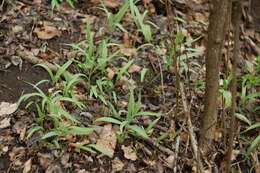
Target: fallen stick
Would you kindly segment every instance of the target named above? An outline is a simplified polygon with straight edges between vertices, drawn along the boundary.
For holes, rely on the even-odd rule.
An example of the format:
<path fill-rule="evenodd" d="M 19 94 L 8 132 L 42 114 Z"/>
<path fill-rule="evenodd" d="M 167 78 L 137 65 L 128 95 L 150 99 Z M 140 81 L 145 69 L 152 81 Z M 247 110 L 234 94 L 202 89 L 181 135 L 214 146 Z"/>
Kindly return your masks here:
<path fill-rule="evenodd" d="M 190 115 L 190 111 L 188 107 L 187 102 L 186 95 L 185 95 L 183 83 L 180 80 L 180 89 L 181 95 L 183 106 L 185 117 L 186 119 L 187 117 L 188 130 L 191 142 L 191 144 L 195 157 L 196 160 L 198 164 L 198 166 L 200 173 L 204 173 L 206 171 L 204 171 L 200 156 L 198 148 L 198 143 L 196 139 L 196 138 L 191 121 Z"/>

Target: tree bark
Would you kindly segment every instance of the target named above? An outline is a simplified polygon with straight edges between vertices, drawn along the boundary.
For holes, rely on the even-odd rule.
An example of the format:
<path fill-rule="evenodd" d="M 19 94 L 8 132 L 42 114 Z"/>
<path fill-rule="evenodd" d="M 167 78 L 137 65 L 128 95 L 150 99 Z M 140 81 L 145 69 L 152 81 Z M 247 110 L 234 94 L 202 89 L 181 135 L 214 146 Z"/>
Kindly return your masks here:
<path fill-rule="evenodd" d="M 228 16 L 228 6 L 231 0 L 212 0 L 210 8 L 210 12 L 208 32 L 208 40 L 206 48 L 206 88 L 204 102 L 204 113 L 201 122 L 200 134 L 199 147 L 203 153 L 207 152 L 210 148 L 215 132 L 217 120 L 217 102 L 219 83 L 219 61 L 221 57 L 222 53 L 223 43 L 225 39 L 226 28 Z"/>
<path fill-rule="evenodd" d="M 240 54 L 240 44 L 239 40 L 240 34 L 240 24 L 242 13 L 242 4 L 243 0 L 239 0 L 235 2 L 234 2 L 232 6 L 233 6 L 232 15 L 232 22 L 234 30 L 234 44 L 232 62 L 232 75 L 231 88 L 232 98 L 231 117 L 231 124 L 230 126 L 231 128 L 229 132 L 229 141 L 228 145 L 226 169 L 226 173 L 230 172 L 232 152 L 233 150 L 233 144 L 235 133 L 236 125 L 236 121 L 235 116 L 237 105 L 236 106 L 237 90 L 237 60 Z"/>

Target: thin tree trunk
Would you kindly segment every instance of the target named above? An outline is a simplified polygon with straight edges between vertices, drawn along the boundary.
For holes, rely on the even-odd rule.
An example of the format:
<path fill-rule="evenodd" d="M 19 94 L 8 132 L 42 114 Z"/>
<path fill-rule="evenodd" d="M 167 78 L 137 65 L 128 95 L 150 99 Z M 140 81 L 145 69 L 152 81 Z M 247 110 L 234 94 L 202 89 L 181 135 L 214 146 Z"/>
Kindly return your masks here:
<path fill-rule="evenodd" d="M 210 14 L 208 32 L 208 40 L 206 50 L 206 87 L 204 105 L 204 114 L 201 121 L 200 136 L 199 144 L 200 148 L 203 153 L 207 152 L 210 148 L 215 132 L 217 120 L 217 102 L 219 82 L 219 61 L 221 56 L 221 52 L 223 45 L 225 34 L 226 29 L 225 28 L 227 19 L 228 11 L 228 7 L 230 0 L 212 0 L 210 8 Z"/>
<path fill-rule="evenodd" d="M 227 162 L 226 173 L 228 173 L 230 172 L 231 160 L 233 148 L 234 135 L 236 127 L 235 115 L 237 104 L 236 106 L 237 88 L 237 60 L 240 54 L 239 52 L 240 48 L 239 40 L 240 32 L 240 22 L 242 14 L 242 1 L 244 0 L 239 0 L 233 3 L 232 17 L 232 21 L 234 30 L 234 45 L 232 61 L 232 76 L 231 87 L 232 99 L 231 118 L 231 124 L 229 134 L 229 139 L 227 157 Z"/>

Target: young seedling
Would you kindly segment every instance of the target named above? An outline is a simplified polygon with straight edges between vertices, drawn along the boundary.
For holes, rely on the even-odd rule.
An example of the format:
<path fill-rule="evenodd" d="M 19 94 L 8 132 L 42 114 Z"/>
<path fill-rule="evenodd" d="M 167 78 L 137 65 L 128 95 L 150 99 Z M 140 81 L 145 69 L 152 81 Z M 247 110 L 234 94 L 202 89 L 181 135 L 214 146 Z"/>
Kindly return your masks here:
<path fill-rule="evenodd" d="M 135 102 L 133 89 L 130 89 L 130 96 L 127 110 L 121 111 L 121 113 L 124 112 L 126 113 L 125 121 L 124 119 L 123 121 L 116 118 L 110 117 L 105 117 L 99 118 L 95 121 L 101 121 L 108 122 L 112 123 L 117 124 L 120 126 L 120 132 L 122 135 L 122 137 L 123 139 L 126 134 L 131 133 L 140 136 L 144 138 L 148 138 L 151 132 L 151 128 L 156 124 L 158 120 L 155 120 L 152 126 L 148 127 L 147 130 L 147 131 L 143 128 L 132 124 L 135 117 L 140 116 L 153 116 L 160 117 L 160 115 L 159 113 L 149 112 L 144 112 L 140 111 L 141 101 L 141 99 L 140 94 L 137 102 Z M 119 114 L 120 116 L 120 113 L 117 113 L 117 118 Z"/>

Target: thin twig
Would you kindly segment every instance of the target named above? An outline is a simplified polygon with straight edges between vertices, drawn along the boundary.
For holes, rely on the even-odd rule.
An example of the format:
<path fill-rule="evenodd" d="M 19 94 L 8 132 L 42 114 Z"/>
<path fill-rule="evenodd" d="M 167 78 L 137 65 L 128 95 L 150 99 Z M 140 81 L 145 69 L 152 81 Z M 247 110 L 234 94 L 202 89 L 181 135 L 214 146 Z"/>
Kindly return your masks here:
<path fill-rule="evenodd" d="M 201 160 L 198 148 L 198 142 L 197 142 L 195 134 L 193 128 L 190 116 L 190 110 L 187 104 L 187 101 L 184 89 L 184 86 L 182 82 L 180 80 L 180 89 L 181 95 L 183 106 L 184 111 L 185 115 L 185 118 L 187 118 L 188 130 L 190 138 L 191 144 L 195 157 L 196 160 L 198 164 L 198 166 L 200 173 L 204 173 L 204 169 Z"/>

